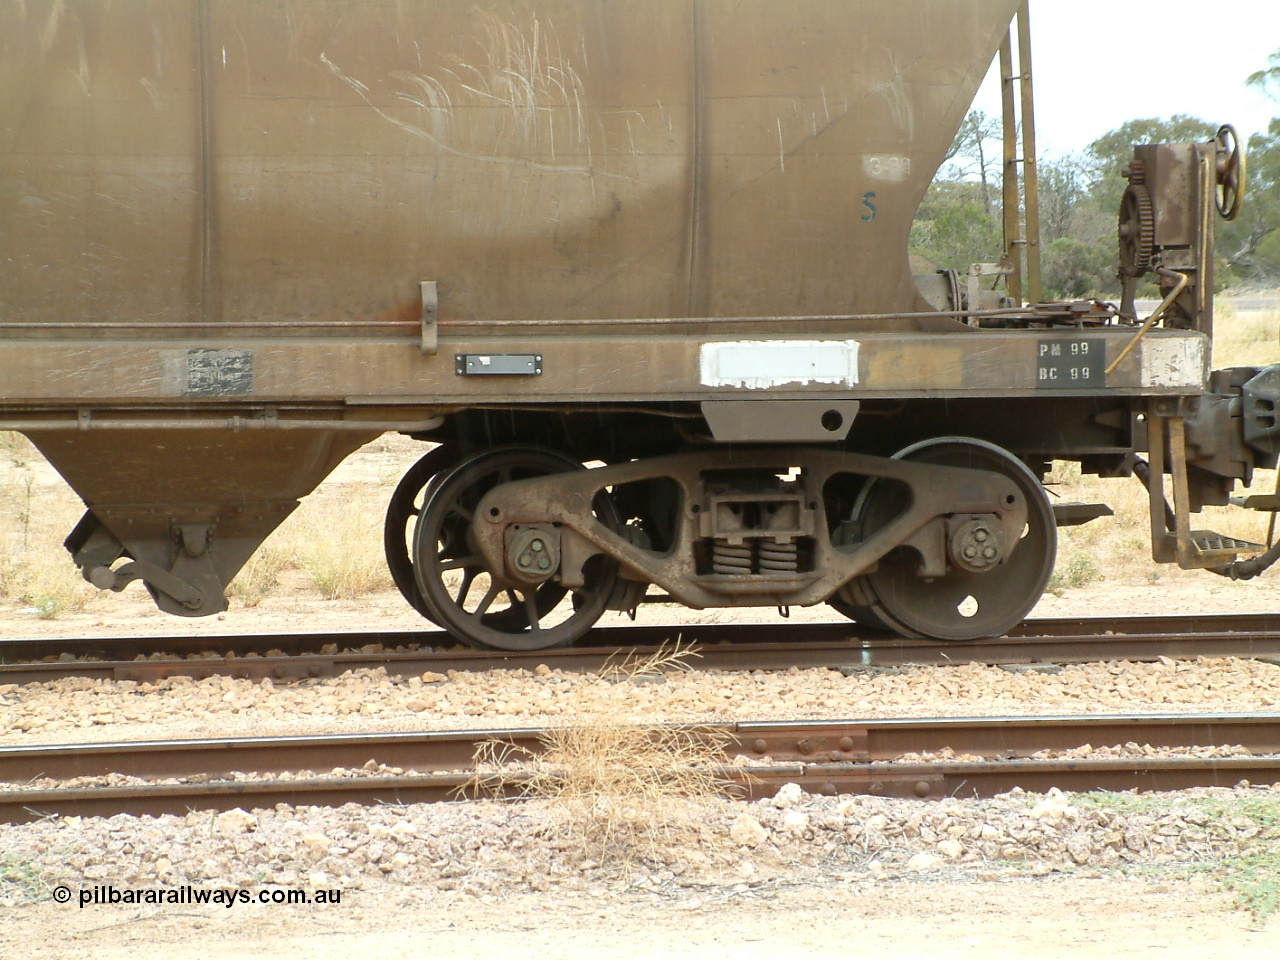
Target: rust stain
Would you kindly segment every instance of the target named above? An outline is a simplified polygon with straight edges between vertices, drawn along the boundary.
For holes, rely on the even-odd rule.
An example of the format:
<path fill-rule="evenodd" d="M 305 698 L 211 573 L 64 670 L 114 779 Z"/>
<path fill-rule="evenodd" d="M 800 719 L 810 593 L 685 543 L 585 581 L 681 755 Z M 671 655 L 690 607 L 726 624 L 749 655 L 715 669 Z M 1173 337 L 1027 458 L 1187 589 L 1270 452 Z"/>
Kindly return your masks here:
<path fill-rule="evenodd" d="M 932 345 L 886 346 L 875 348 L 868 344 L 865 386 L 869 388 L 889 387 L 912 388 L 957 388 L 963 385 L 965 349 L 959 347 Z"/>

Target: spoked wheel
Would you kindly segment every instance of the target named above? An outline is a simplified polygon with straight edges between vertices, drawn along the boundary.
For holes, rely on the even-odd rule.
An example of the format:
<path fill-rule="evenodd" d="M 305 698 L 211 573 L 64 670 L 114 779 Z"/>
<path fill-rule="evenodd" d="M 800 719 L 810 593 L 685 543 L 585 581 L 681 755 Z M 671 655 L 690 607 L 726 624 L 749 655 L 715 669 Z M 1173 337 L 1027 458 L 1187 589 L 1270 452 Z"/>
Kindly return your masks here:
<path fill-rule="evenodd" d="M 596 555 L 584 565 L 585 585 L 570 592 L 551 579 L 532 587 L 515 582 L 487 566 L 473 531 L 475 509 L 485 495 L 498 484 L 584 469 L 579 462 L 552 452 L 525 448 L 507 448 L 486 453 L 465 461 L 429 485 L 414 535 L 414 571 L 429 617 L 469 645 L 507 650 L 536 650 L 568 645 L 583 636 L 602 615 L 617 580 L 616 561 Z M 602 494 L 594 505 L 597 518 L 615 531 L 620 525 L 611 501 Z"/>
<path fill-rule="evenodd" d="M 899 547 L 889 552 L 874 571 L 861 578 L 871 601 L 871 609 L 887 626 L 904 634 L 947 640 L 964 641 L 1002 635 L 1024 619 L 1040 598 L 1052 573 L 1056 552 L 1056 524 L 1049 500 L 1039 481 L 1022 462 L 995 445 L 975 439 L 951 437 L 919 442 L 894 455 L 896 459 L 995 472 L 1014 480 L 1027 502 L 1027 523 L 1020 539 L 1006 551 L 1002 560 L 983 572 L 972 572 L 951 564 L 946 576 L 926 579 L 919 575 L 920 555 L 911 548 Z M 904 485 L 879 481 L 866 487 L 866 496 L 859 509 L 865 538 L 897 517 L 909 505 L 909 492 Z"/>
<path fill-rule="evenodd" d="M 1246 156 L 1242 144 L 1234 127 L 1228 124 L 1219 128 L 1215 137 L 1217 147 L 1215 165 L 1215 200 L 1218 211 L 1225 220 L 1232 221 L 1238 217 L 1246 184 Z"/>
<path fill-rule="evenodd" d="M 425 498 L 426 489 L 433 478 L 454 465 L 458 458 L 457 452 L 449 446 L 438 446 L 419 459 L 403 476 L 390 499 L 384 524 L 384 553 L 394 583 L 404 598 L 423 616 L 433 620 L 416 582 L 411 557 L 412 536 Z"/>

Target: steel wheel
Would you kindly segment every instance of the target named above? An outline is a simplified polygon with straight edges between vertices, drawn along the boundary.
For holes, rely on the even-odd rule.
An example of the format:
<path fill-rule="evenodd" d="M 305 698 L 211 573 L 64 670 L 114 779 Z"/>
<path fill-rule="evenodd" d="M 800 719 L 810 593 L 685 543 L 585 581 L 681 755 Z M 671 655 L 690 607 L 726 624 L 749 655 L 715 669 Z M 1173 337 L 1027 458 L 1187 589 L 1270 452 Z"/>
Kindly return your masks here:
<path fill-rule="evenodd" d="M 879 630 L 892 630 L 873 609 L 875 599 L 866 585 L 865 576 L 859 576 L 847 583 L 827 599 L 827 604 L 847 618 L 863 626 Z M 866 538 L 861 534 L 862 524 L 859 519 L 852 519 L 837 525 L 832 534 L 832 543 L 838 547 L 847 547 Z M 841 515 L 848 513 L 857 518 L 865 501 L 867 484 L 863 484 L 859 492 L 838 506 Z"/>
<path fill-rule="evenodd" d="M 509 582 L 500 571 L 489 570 L 478 546 L 472 527 L 475 508 L 488 491 L 502 483 L 583 469 L 582 464 L 556 453 L 528 448 L 508 448 L 487 452 L 462 463 L 429 485 L 414 535 L 414 571 L 429 617 L 463 641 L 474 646 L 508 650 L 536 650 L 568 645 L 583 636 L 603 614 L 617 578 L 616 562 L 603 556 L 594 557 L 585 567 L 586 585 L 571 594 L 553 579 L 534 587 Z M 615 530 L 620 526 L 611 502 L 602 495 L 595 504 L 597 517 Z"/>
<path fill-rule="evenodd" d="M 1024 619 L 1042 595 L 1052 572 L 1056 553 L 1056 525 L 1049 499 L 1037 478 L 1015 457 L 993 444 L 969 438 L 948 437 L 921 442 L 902 450 L 895 458 L 933 464 L 993 471 L 1013 479 L 1027 500 L 1027 526 L 1021 538 L 998 565 L 983 573 L 968 572 L 954 566 L 941 578 L 925 579 L 918 575 L 920 556 L 912 549 L 900 546 L 882 558 L 876 570 L 862 578 L 873 603 L 872 610 L 885 624 L 901 633 L 945 640 L 964 641 L 1002 635 Z M 906 486 L 879 481 L 869 486 L 860 511 L 865 536 L 881 528 L 904 510 L 909 495 Z"/>
<path fill-rule="evenodd" d="M 393 582 L 404 598 L 423 616 L 433 620 L 416 582 L 411 557 L 411 548 L 414 529 L 424 501 L 426 489 L 435 476 L 453 466 L 458 458 L 456 451 L 449 446 L 438 446 L 419 459 L 402 477 L 390 499 L 384 524 L 384 553 Z"/>
<path fill-rule="evenodd" d="M 847 618 L 865 627 L 880 630 L 892 631 L 894 628 L 890 626 L 876 613 L 871 600 L 865 599 L 866 589 L 863 577 L 859 577 L 847 584 L 826 600 L 827 604 Z"/>

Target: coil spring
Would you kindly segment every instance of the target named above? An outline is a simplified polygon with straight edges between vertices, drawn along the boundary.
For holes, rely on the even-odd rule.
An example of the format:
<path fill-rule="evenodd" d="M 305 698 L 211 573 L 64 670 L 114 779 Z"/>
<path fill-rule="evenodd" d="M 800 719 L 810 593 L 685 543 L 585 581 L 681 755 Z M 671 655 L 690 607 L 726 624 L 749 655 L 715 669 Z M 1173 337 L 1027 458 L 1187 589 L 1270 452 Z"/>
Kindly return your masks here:
<path fill-rule="evenodd" d="M 787 543 L 776 543 L 771 541 L 763 540 L 759 542 L 759 565 L 761 572 L 796 572 L 798 568 L 798 546 L 794 541 Z"/>
<path fill-rule="evenodd" d="M 738 545 L 732 545 L 723 539 L 713 540 L 712 563 L 712 569 L 715 574 L 729 575 L 748 575 L 752 573 L 753 555 L 752 543 L 748 542 Z"/>

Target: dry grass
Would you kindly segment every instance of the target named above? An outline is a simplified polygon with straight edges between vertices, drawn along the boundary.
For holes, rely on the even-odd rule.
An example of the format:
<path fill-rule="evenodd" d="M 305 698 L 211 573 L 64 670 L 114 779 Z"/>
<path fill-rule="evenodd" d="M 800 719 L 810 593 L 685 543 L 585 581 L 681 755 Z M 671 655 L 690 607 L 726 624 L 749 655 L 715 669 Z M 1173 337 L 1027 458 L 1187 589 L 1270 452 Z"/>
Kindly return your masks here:
<path fill-rule="evenodd" d="M 41 619 L 53 619 L 64 613 L 81 610 L 98 592 L 84 582 L 61 543 L 83 511 L 81 500 L 53 476 L 34 447 L 22 435 L 0 432 L 0 595 L 31 607 Z"/>
<path fill-rule="evenodd" d="M 229 586 L 229 595 L 252 607 L 280 590 L 291 572 L 299 573 L 305 585 L 325 599 L 355 599 L 394 588 L 383 555 L 382 520 L 390 490 L 372 482 L 334 484 L 315 492 L 268 538 Z"/>
<path fill-rule="evenodd" d="M 661 850 L 690 843 L 705 845 L 710 838 L 702 827 L 706 807 L 730 785 L 718 772 L 728 742 L 701 731 L 653 725 L 634 713 L 628 694 L 634 683 L 672 671 L 685 670 L 696 649 L 678 644 L 646 658 L 628 660 L 603 672 L 598 695 L 584 706 L 577 723 L 545 732 L 538 751 L 529 751 L 498 739 L 481 744 L 475 758 L 477 771 L 472 790 L 545 802 L 549 812 L 548 828 L 592 858 L 625 866 L 638 858 L 654 858 Z"/>
<path fill-rule="evenodd" d="M 1216 308 L 1213 350 L 1213 367 L 1218 368 L 1237 366 L 1263 366 L 1280 361 L 1280 310 L 1238 311 L 1228 303 Z"/>
<path fill-rule="evenodd" d="M 277 593 L 281 586 L 282 573 L 294 566 L 288 554 L 269 538 L 250 559 L 227 587 L 227 596 L 242 603 L 246 607 L 256 607 L 265 599 Z"/>

